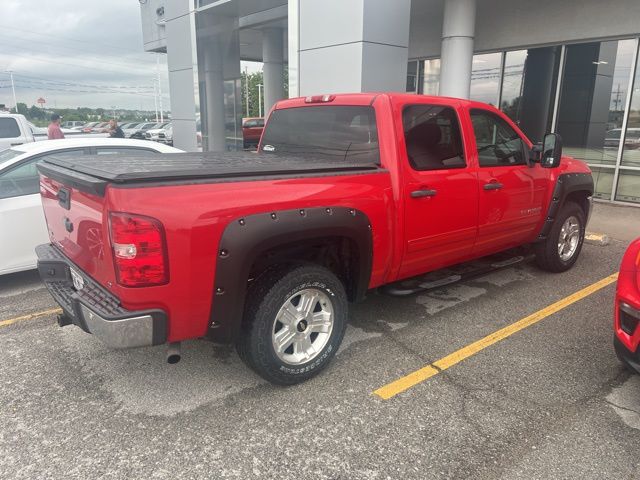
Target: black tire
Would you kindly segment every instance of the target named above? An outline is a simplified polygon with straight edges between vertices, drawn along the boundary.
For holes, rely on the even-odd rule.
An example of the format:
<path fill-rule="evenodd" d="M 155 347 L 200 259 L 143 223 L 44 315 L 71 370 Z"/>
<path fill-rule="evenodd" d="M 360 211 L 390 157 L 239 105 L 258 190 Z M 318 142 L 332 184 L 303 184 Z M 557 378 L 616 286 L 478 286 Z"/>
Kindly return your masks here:
<path fill-rule="evenodd" d="M 348 320 L 348 303 L 343 284 L 332 272 L 320 266 L 312 265 L 299 265 L 297 266 L 272 269 L 259 277 L 248 291 L 245 309 L 242 333 L 236 345 L 237 351 L 244 362 L 262 377 L 272 383 L 280 385 L 293 385 L 307 380 L 318 374 L 331 361 L 342 341 Z M 292 328 L 283 324 L 276 320 L 277 315 L 290 299 L 294 302 L 297 294 L 302 291 L 323 293 L 323 306 L 329 299 L 333 318 L 331 331 L 324 339 L 322 348 L 307 361 L 294 364 L 288 363 L 280 357 L 288 350 L 295 348 L 293 344 L 283 352 L 277 354 L 272 340 L 279 328 Z M 297 331 L 301 333 L 299 328 L 307 329 L 299 324 L 305 320 L 300 320 Z"/>
<path fill-rule="evenodd" d="M 534 245 L 534 251 L 537 265 L 544 270 L 556 273 L 567 271 L 575 264 L 579 255 L 584 241 L 585 231 L 585 214 L 582 208 L 577 204 L 573 202 L 567 202 L 560 210 L 545 240 Z M 579 235 L 577 247 L 570 257 L 563 259 L 560 254 L 558 246 L 560 239 L 562 228 L 565 223 L 570 217 L 576 218 L 579 223 Z"/>

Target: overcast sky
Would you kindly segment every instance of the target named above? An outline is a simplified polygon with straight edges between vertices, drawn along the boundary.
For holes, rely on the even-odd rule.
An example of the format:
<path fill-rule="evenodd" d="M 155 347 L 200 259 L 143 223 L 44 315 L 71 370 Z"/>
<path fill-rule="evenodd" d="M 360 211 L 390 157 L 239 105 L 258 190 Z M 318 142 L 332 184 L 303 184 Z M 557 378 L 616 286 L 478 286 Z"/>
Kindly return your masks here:
<path fill-rule="evenodd" d="M 45 99 L 48 108 L 85 106 L 109 108 L 110 107 L 154 110 L 153 88 L 156 76 L 156 54 L 143 52 L 139 1 L 135 0 L 82 1 L 78 0 L 0 0 L 3 9 L 0 18 L 0 102 L 10 106 L 14 105 L 7 69 L 14 72 L 17 101 L 32 106 L 40 96 Z M 161 82 L 165 110 L 169 106 L 166 55 L 161 54 Z"/>

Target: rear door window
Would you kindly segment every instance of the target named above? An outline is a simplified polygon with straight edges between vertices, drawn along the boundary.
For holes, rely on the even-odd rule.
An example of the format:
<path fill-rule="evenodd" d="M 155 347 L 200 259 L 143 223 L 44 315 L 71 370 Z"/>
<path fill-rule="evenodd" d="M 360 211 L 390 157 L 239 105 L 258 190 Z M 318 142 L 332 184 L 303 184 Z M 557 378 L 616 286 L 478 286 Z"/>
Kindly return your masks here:
<path fill-rule="evenodd" d="M 327 158 L 379 163 L 379 153 L 378 138 L 374 108 L 367 106 L 323 106 L 282 109 L 273 111 L 266 125 L 262 139 L 262 151 L 271 154 L 290 154 L 303 155 L 315 158 Z"/>
<path fill-rule="evenodd" d="M 16 120 L 13 118 L 0 118 L 0 138 L 15 138 L 21 136 L 20 130 Z"/>
<path fill-rule="evenodd" d="M 438 170 L 456 168 L 462 168 L 466 166 L 459 123 L 454 108 L 444 106 L 420 104 L 422 105 L 408 105 L 403 111 L 403 123 L 408 160 L 413 168 L 420 171 L 429 170 Z"/>

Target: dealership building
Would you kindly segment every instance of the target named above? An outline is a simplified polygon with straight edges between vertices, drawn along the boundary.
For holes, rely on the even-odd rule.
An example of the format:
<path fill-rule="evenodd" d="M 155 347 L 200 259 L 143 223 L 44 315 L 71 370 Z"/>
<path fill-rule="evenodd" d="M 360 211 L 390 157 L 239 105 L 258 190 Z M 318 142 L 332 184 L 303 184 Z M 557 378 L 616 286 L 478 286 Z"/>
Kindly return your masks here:
<path fill-rule="evenodd" d="M 565 153 L 588 162 L 593 172 L 597 198 L 617 202 L 640 204 L 640 1 L 633 0 L 308 0 L 140 0 L 145 51 L 166 52 L 169 75 L 174 144 L 186 150 L 197 150 L 200 137 L 205 151 L 242 148 L 241 60 L 263 62 L 264 111 L 285 95 L 284 80 L 287 71 L 289 97 L 342 92 L 401 92 L 469 98 L 492 104 L 510 116 L 535 143 L 549 130 L 561 134 Z"/>

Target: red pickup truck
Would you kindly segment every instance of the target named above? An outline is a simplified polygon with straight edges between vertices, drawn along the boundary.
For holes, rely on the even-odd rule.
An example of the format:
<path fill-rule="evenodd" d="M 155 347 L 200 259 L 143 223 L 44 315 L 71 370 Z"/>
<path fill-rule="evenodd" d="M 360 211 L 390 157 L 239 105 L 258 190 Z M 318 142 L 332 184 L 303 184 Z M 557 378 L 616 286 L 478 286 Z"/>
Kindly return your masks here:
<path fill-rule="evenodd" d="M 51 158 L 39 165 L 41 192 L 51 243 L 38 247 L 40 276 L 65 313 L 58 320 L 61 325 L 73 323 L 113 347 L 170 344 L 169 362 L 179 360 L 178 341 L 203 337 L 219 343 L 234 343 L 248 365 L 272 383 L 291 384 L 310 378 L 328 364 L 341 343 L 347 323 L 349 302 L 359 301 L 372 289 L 522 245 L 531 247 L 541 268 L 558 273 L 572 267 L 581 251 L 594 185 L 587 165 L 561 155 L 560 137 L 548 133 L 543 145 L 534 146 L 505 115 L 489 105 L 459 99 L 398 94 L 349 94 L 318 96 L 280 101 L 271 112 L 257 153 L 210 153 L 104 158 Z"/>

